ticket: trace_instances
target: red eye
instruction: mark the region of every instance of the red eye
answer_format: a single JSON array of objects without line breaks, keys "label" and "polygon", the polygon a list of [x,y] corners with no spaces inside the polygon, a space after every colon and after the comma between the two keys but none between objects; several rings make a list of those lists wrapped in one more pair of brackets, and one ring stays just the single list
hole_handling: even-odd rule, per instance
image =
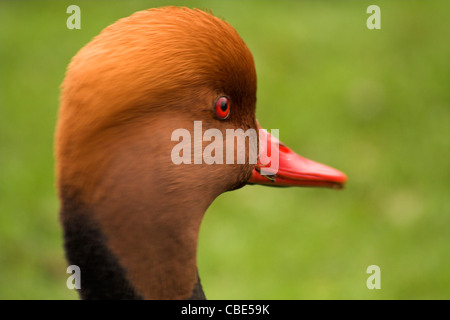
[{"label": "red eye", "polygon": [[217,117],[222,120],[226,119],[229,116],[230,112],[230,102],[228,98],[224,96],[220,97],[219,97],[215,103],[215,112]]}]

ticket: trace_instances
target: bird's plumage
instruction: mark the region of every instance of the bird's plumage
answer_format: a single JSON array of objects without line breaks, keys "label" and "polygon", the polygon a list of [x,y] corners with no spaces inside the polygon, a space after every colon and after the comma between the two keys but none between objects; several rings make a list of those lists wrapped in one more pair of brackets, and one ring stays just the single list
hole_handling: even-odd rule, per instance
[{"label": "bird's plumage", "polygon": [[[255,116],[256,96],[256,74],[252,54],[238,34],[227,22],[201,10],[173,7],[165,7],[138,12],[109,26],[78,52],[70,63],[63,83],[56,137],[57,182],[61,204],[60,216],[64,231],[66,252],[69,263],[80,266],[82,277],[81,297],[88,299],[173,299],[204,298],[197,271],[196,254],[199,227],[205,211],[219,194],[245,185],[251,176],[254,181],[264,180],[247,157],[244,164],[215,164],[175,165],[171,159],[171,149],[177,143],[170,139],[175,129],[183,128],[192,131],[194,121],[202,121],[203,130],[214,128],[221,132],[225,143],[227,129],[258,129]],[[283,177],[274,177],[274,185],[288,182],[291,175],[298,186],[307,180],[337,180],[335,173],[327,174],[310,172],[305,176],[292,174],[295,163],[311,165],[300,158],[292,158],[293,154],[287,147],[283,147],[290,166]],[[230,102],[231,113],[224,121],[214,116],[214,102],[224,95]]]},{"label": "bird's plumage", "polygon": [[[204,128],[213,127],[221,129],[255,127],[256,76],[252,55],[238,34],[228,23],[203,11],[184,8],[168,7],[138,12],[109,26],[77,53],[70,63],[63,83],[57,133],[58,184],[62,203],[61,217],[65,230],[69,261],[74,264],[82,264],[79,255],[84,259],[82,295],[93,287],[105,285],[105,281],[88,276],[89,272],[121,275],[117,281],[129,298],[127,287],[133,288],[133,296],[151,299],[189,299],[197,282],[196,253],[198,231],[203,214],[216,196],[223,192],[243,185],[250,175],[253,167],[238,165],[220,166],[194,165],[188,168],[174,165],[170,158],[171,132],[178,128],[191,128],[194,120],[202,119]],[[233,103],[233,112],[225,124],[212,117],[211,107],[217,97],[225,93]]]}]

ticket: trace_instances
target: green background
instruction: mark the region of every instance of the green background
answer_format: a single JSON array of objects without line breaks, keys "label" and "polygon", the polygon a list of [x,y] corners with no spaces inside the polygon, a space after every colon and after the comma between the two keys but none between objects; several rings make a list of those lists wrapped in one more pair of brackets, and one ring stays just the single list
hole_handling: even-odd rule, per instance
[{"label": "green background", "polygon": [[[449,200],[450,48],[449,1],[245,1],[176,1],[171,3],[208,9],[234,26],[253,52],[258,75],[257,117],[263,128],[280,128],[280,139],[300,154],[344,171],[350,180],[344,190],[293,188],[283,189],[251,186],[221,195],[208,210],[201,228],[198,257],[199,270],[206,295],[211,299],[450,299],[450,209]],[[166,1],[0,1],[0,141],[1,145],[0,184],[0,299],[77,299],[77,293],[66,288],[67,278],[54,180],[53,142],[59,91],[67,64],[80,48],[109,24],[138,10],[170,4]],[[67,8],[71,3],[81,7],[81,30],[66,29]],[[377,3],[381,9],[381,30],[368,30],[366,8]],[[381,290],[368,290],[366,267],[374,264],[381,268]]]}]

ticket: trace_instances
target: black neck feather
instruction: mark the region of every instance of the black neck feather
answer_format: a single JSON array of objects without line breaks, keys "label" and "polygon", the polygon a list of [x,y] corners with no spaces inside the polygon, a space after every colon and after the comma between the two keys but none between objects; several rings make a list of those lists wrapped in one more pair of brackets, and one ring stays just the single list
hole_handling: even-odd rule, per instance
[{"label": "black neck feather", "polygon": [[[87,207],[79,202],[65,198],[61,211],[61,219],[64,231],[64,245],[67,259],[70,265],[76,265],[80,268],[81,276],[81,288],[79,291],[80,298],[84,300],[132,300],[143,299],[136,292],[127,278],[125,270],[123,269],[114,255],[108,248],[106,244],[106,238],[101,229],[93,218]],[[202,300],[206,299],[199,279],[190,296],[189,300]]]}]

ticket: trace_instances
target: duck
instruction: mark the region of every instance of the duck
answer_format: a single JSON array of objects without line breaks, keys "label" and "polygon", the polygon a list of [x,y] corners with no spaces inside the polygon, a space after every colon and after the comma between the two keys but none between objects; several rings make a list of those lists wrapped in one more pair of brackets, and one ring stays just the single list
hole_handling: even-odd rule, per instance
[{"label": "duck", "polygon": [[[63,246],[68,263],[80,267],[81,287],[78,291],[81,299],[129,299],[168,300],[205,299],[197,267],[197,248],[200,225],[207,209],[220,194],[249,185],[261,185],[279,187],[319,187],[342,188],[347,180],[345,173],[300,156],[278,140],[276,136],[261,128],[256,118],[257,77],[252,53],[237,32],[229,23],[207,11],[183,7],[169,6],[139,11],[119,20],[107,27],[77,52],[68,65],[62,84],[55,137],[56,183],[60,205],[59,216],[63,234]],[[260,155],[263,147],[259,148],[256,162],[246,155],[244,163],[174,163],[171,154],[178,141],[171,139],[175,130],[182,129],[193,134],[194,121],[201,121],[203,131],[211,129],[222,134],[225,143],[227,130],[255,130],[259,138],[268,140],[266,149],[279,150],[278,170],[262,172],[271,159]],[[200,150],[208,144],[203,141]],[[250,149],[250,142],[243,149]]]}]

